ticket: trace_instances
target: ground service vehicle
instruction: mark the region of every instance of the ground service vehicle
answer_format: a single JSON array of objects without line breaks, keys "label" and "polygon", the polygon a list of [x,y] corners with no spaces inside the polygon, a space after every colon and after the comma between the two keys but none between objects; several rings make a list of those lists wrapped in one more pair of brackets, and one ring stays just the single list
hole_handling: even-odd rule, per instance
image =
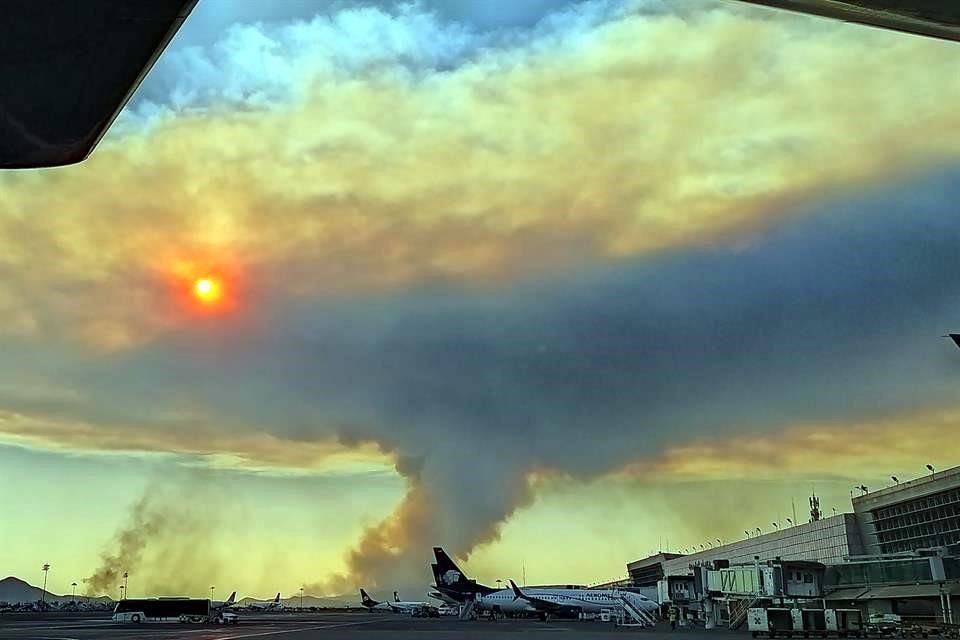
[{"label": "ground service vehicle", "polygon": [[236,614],[225,612],[224,607],[214,607],[209,599],[173,598],[151,598],[147,599],[127,599],[119,601],[114,609],[113,622],[138,624],[143,623],[216,623],[221,624],[238,622]]},{"label": "ground service vehicle", "polygon": [[857,609],[830,609],[771,607],[766,608],[759,607],[748,609],[748,628],[755,637],[861,637],[870,631],[869,627],[865,628],[861,611]]},{"label": "ground service vehicle", "polygon": [[438,608],[430,606],[417,606],[412,609],[410,613],[412,617],[439,617],[440,613]]}]

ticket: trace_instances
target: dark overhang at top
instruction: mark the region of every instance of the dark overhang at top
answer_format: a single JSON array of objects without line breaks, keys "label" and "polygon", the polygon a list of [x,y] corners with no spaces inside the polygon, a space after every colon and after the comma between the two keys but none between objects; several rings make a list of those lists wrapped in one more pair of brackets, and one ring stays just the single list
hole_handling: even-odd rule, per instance
[{"label": "dark overhang at top", "polygon": [[59,166],[78,162],[86,158],[99,141],[195,5],[198,0],[6,0],[0,7],[3,15],[0,21],[0,168],[26,168]]},{"label": "dark overhang at top", "polygon": [[960,1],[956,0],[739,0],[745,2],[793,11],[924,36],[949,40],[960,41]]}]

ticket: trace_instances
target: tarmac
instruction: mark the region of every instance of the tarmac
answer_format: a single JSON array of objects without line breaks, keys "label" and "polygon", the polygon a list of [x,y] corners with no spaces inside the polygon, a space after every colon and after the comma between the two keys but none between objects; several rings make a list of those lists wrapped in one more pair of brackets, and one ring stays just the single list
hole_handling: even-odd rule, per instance
[{"label": "tarmac", "polygon": [[39,614],[26,619],[21,616],[9,618],[0,615],[0,640],[240,640],[245,638],[271,640],[360,640],[364,638],[377,638],[394,640],[460,640],[517,638],[519,634],[532,634],[547,638],[556,633],[568,638],[621,637],[643,637],[652,640],[703,640],[708,636],[729,639],[748,636],[721,630],[706,632],[701,629],[671,632],[667,628],[655,630],[613,626],[605,623],[555,620],[546,623],[534,620],[462,621],[456,618],[417,618],[387,613],[326,613],[304,614],[242,614],[239,624],[225,626],[168,624],[160,625],[122,625],[113,623],[108,616],[82,616],[46,618]]}]

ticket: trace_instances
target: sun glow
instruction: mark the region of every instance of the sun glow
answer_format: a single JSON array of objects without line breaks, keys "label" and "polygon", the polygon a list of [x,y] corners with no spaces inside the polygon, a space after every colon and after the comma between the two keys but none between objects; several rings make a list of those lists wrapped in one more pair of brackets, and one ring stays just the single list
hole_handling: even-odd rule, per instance
[{"label": "sun glow", "polygon": [[210,277],[202,277],[195,280],[193,287],[193,294],[196,299],[205,304],[213,304],[220,300],[222,296],[222,286],[220,282],[214,278]]}]

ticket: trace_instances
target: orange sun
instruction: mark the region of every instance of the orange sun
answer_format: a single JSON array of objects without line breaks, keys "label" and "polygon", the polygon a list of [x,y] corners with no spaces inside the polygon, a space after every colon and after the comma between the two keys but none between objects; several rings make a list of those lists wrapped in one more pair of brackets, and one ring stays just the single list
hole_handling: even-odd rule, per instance
[{"label": "orange sun", "polygon": [[194,280],[193,293],[196,299],[205,304],[214,304],[222,297],[222,287],[220,283],[217,279],[210,277],[202,277]]}]

